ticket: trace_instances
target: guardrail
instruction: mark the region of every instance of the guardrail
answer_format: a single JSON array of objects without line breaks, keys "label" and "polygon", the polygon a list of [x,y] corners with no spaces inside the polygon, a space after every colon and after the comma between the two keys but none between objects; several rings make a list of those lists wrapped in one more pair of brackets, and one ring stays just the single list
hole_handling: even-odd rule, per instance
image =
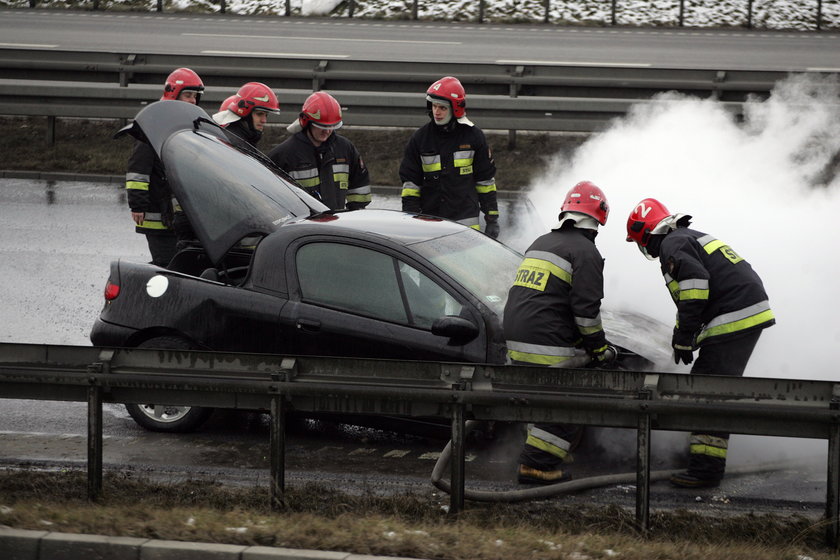
[{"label": "guardrail", "polygon": [[285,412],[289,410],[370,415],[434,416],[451,419],[452,445],[450,513],[464,509],[465,421],[469,419],[524,422],[567,423],[637,429],[636,519],[643,532],[649,528],[650,448],[651,429],[686,431],[697,429],[759,435],[828,439],[826,518],[828,544],[837,547],[840,525],[840,382],[593,370],[581,370],[427,362],[237,354],[167,350],[125,349],[19,344],[0,344],[0,397],[7,398],[88,402],[88,495],[94,501],[102,492],[102,403],[152,403],[270,411],[271,507],[282,507],[285,482]]},{"label": "guardrail", "polygon": [[[201,103],[213,114],[220,103],[246,81],[261,81],[275,88],[281,103],[280,122],[287,123],[295,119],[303,101],[313,90],[330,90],[345,108],[345,122],[350,126],[416,127],[426,122],[424,94],[427,86],[444,75],[458,76],[468,92],[468,113],[484,130],[593,132],[604,129],[611,120],[623,116],[634,103],[659,103],[653,98],[659,92],[674,91],[703,98],[715,98],[737,116],[748,96],[766,97],[776,82],[788,76],[786,72],[715,69],[683,69],[545,65],[381,62],[360,60],[287,58],[62,51],[27,49],[0,49],[0,114],[57,117],[110,118],[131,118],[148,102],[159,99],[166,76],[175,68],[185,66],[195,69],[208,87]],[[20,95],[23,90],[38,95]]]}]

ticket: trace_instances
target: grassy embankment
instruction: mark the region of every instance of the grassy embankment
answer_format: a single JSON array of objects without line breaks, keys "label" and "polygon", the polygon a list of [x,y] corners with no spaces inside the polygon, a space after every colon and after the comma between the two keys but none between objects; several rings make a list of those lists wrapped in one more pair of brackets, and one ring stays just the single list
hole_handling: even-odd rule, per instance
[{"label": "grassy embankment", "polygon": [[[57,121],[55,146],[49,146],[46,141],[46,117],[0,118],[0,126],[5,132],[0,138],[0,170],[51,171],[114,175],[123,175],[132,143],[131,138],[111,139],[112,134],[121,127],[119,121],[93,121],[62,119]],[[523,133],[517,135],[515,148],[509,148],[507,133],[487,133],[497,166],[497,183],[500,189],[515,190],[523,187],[545,170],[548,161],[554,154],[567,152],[580,144],[584,137],[579,135],[558,135]],[[398,169],[404,146],[413,130],[401,129],[355,129],[347,126],[339,132],[354,142],[369,168],[372,184],[394,186],[399,184]],[[289,135],[283,126],[271,125],[259,145],[266,152]]]}]

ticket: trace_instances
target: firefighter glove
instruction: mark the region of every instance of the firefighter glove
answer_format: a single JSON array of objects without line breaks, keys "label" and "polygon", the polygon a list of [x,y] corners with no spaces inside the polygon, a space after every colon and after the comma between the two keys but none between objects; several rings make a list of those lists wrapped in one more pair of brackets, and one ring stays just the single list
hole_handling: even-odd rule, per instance
[{"label": "firefighter glove", "polygon": [[485,228],[485,234],[494,239],[497,239],[500,233],[500,226],[497,220],[492,221],[487,221]]},{"label": "firefighter glove", "polygon": [[608,367],[615,363],[618,353],[615,347],[607,343],[602,347],[592,352],[591,357],[598,367]]},{"label": "firefighter glove", "polygon": [[672,346],[674,350],[674,358],[675,364],[679,364],[681,361],[687,365],[692,363],[693,359],[693,351],[695,347],[694,340],[694,335],[681,330],[679,328],[675,328],[673,333],[672,342]]}]

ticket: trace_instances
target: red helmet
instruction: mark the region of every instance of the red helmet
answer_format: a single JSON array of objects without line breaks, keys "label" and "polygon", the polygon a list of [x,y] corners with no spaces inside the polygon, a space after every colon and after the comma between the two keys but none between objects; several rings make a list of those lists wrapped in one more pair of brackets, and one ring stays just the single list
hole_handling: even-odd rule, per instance
[{"label": "red helmet", "polygon": [[224,111],[225,111],[232,101],[234,101],[237,97],[235,93],[234,95],[230,96],[224,100],[221,104],[219,108],[219,112]]},{"label": "red helmet", "polygon": [[299,116],[299,123],[302,129],[311,123],[313,126],[324,129],[336,129],[341,127],[343,123],[341,106],[335,98],[328,93],[323,91],[319,91],[312,94],[307,98],[302,107],[302,110]]},{"label": "red helmet", "polygon": [[660,222],[671,215],[669,211],[662,203],[655,199],[651,198],[646,198],[641,201],[635,206],[628,219],[627,226],[627,242],[635,242],[641,247],[647,246],[650,240],[651,234]]},{"label": "red helmet", "polygon": [[198,75],[192,70],[188,68],[179,68],[170,73],[165,82],[164,93],[160,100],[177,100],[182,91],[186,90],[198,92],[197,101],[200,99],[200,95],[204,90],[204,84]]},{"label": "red helmet", "polygon": [[588,181],[582,181],[577,184],[568,191],[561,209],[561,213],[567,211],[579,212],[587,215],[597,220],[601,225],[605,225],[609,212],[609,206],[606,197],[601,189],[594,184]]},{"label": "red helmet", "polygon": [[427,98],[435,101],[448,102],[452,110],[452,114],[456,120],[465,116],[466,98],[465,90],[458,79],[450,76],[446,76],[433,83],[427,90]]},{"label": "red helmet", "polygon": [[225,108],[240,117],[247,117],[254,109],[275,113],[279,113],[279,103],[275,94],[267,85],[257,82],[249,82],[240,87],[237,93]]}]

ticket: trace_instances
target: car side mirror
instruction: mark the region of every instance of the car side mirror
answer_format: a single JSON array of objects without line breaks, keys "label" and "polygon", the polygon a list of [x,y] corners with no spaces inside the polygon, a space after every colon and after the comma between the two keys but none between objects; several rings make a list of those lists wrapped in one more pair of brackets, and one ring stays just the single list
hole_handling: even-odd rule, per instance
[{"label": "car side mirror", "polygon": [[478,336],[479,330],[477,326],[471,321],[459,316],[448,315],[439,318],[433,322],[431,329],[432,334],[449,338],[456,339],[460,342],[464,343],[472,340]]}]

